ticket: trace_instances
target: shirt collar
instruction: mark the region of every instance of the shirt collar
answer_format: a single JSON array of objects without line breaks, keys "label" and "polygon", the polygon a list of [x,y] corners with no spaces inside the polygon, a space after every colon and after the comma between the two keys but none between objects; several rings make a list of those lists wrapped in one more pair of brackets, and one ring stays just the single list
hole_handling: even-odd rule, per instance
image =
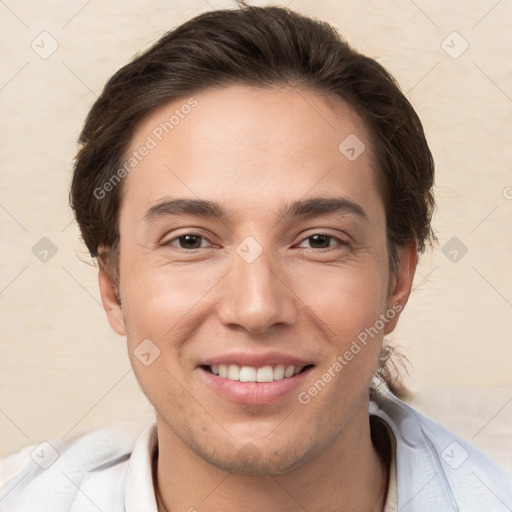
[{"label": "shirt collar", "polygon": [[156,476],[154,473],[154,462],[158,448],[157,424],[154,422],[146,427],[137,440],[131,455],[127,471],[125,491],[125,512],[158,512],[155,495],[155,491],[154,482],[156,482]]}]

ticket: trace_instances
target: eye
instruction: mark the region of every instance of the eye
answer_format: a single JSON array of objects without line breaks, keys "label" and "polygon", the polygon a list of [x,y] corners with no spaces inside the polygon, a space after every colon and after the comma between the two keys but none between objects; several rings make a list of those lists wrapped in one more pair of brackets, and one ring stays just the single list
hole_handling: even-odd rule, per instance
[{"label": "eye", "polygon": [[333,240],[338,243],[339,246],[345,246],[349,244],[340,239],[329,234],[323,233],[316,233],[304,239],[303,243],[306,241],[310,241],[311,248],[316,249],[330,249],[334,247],[330,243],[330,241]]},{"label": "eye", "polygon": [[[190,250],[198,249],[205,246],[201,244],[201,240],[207,241],[202,235],[195,233],[186,233],[188,234],[181,235],[170,240],[163,245],[168,246],[173,246],[179,248],[179,249]],[[177,241],[178,245],[175,245]]]},{"label": "eye", "polygon": [[[163,244],[165,246],[171,246],[179,249],[192,251],[198,249],[203,248],[208,246],[208,242],[205,237],[197,233],[187,233],[174,238]],[[335,236],[325,233],[316,233],[304,239],[299,246],[301,247],[304,242],[309,241],[310,247],[312,249],[333,249],[336,245],[341,246],[346,246],[348,243]],[[202,244],[203,241],[207,244]]]}]

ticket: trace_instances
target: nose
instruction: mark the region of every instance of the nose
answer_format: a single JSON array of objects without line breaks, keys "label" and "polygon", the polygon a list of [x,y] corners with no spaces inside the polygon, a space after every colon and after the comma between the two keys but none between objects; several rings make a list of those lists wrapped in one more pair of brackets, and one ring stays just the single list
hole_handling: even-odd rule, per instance
[{"label": "nose", "polygon": [[264,250],[257,259],[249,263],[237,254],[234,255],[234,264],[232,269],[226,277],[218,306],[218,316],[222,323],[228,326],[241,326],[251,333],[263,333],[273,326],[280,324],[292,325],[296,320],[298,312],[296,298],[286,281],[286,276],[283,268],[266,255]]}]

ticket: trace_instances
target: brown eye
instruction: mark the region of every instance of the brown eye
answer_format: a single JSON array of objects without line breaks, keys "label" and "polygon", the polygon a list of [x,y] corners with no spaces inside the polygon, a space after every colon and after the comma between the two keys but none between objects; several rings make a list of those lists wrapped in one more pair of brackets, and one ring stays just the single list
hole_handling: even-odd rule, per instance
[{"label": "brown eye", "polygon": [[331,239],[338,243],[337,244],[341,246],[347,244],[340,239],[329,234],[319,233],[306,237],[302,243],[309,240],[310,248],[315,249],[326,249],[333,248],[336,244],[331,244]]},{"label": "brown eye", "polygon": [[307,238],[310,240],[310,245],[314,248],[326,248],[330,246],[330,241],[332,237],[325,235],[321,234],[312,235],[312,236]]},{"label": "brown eye", "polygon": [[201,235],[192,233],[182,235],[175,238],[166,243],[165,245],[172,246],[176,246],[176,241],[178,244],[178,248],[186,250],[192,250],[201,248],[201,240],[206,240]]}]

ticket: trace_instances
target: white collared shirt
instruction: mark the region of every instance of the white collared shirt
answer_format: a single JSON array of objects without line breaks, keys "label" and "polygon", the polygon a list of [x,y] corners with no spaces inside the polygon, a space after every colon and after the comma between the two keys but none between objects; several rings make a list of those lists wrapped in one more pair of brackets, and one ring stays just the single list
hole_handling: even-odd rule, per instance
[{"label": "white collared shirt", "polygon": [[[153,422],[138,434],[116,425],[91,431],[71,439],[29,446],[0,462],[0,512],[7,512],[157,512],[154,484],[155,459],[158,449],[157,426]],[[420,414],[390,393],[384,386],[380,386],[370,405],[370,414],[378,416],[385,422],[393,437],[391,469],[385,512],[507,512],[512,510],[512,482],[504,472],[466,442]]]}]

